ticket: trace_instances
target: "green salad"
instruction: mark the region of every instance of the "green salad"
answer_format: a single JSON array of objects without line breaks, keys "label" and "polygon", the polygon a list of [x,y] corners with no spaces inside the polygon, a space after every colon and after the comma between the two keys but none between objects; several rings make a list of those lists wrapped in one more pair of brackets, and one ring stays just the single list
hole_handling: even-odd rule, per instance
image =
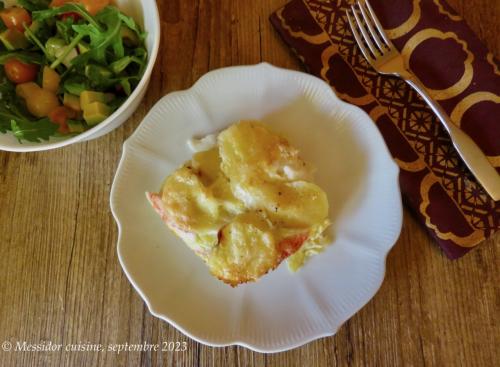
[{"label": "green salad", "polygon": [[19,141],[39,142],[55,137],[79,134],[99,124],[119,108],[137,86],[146,68],[148,55],[144,43],[146,35],[133,20],[107,1],[78,1],[18,0],[16,6],[8,6],[6,1],[0,3],[0,133],[12,132]]}]

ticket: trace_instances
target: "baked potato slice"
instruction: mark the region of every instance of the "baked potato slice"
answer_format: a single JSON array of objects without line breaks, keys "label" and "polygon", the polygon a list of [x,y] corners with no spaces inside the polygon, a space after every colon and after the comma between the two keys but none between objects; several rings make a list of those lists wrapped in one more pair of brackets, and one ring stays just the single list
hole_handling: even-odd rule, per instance
[{"label": "baked potato slice", "polygon": [[254,121],[242,121],[221,132],[218,138],[219,151],[222,163],[221,168],[225,175],[236,181],[245,181],[256,179],[276,181],[307,180],[311,179],[313,168],[300,158],[299,151],[284,138],[271,132],[262,123]]},{"label": "baked potato slice", "polygon": [[282,261],[296,252],[308,238],[308,232],[306,231],[283,238],[279,236],[272,224],[258,212],[247,212],[236,217],[233,221],[222,228],[219,234],[219,244],[213,248],[208,258],[207,263],[211,273],[219,279],[232,286],[256,280],[277,267]]}]

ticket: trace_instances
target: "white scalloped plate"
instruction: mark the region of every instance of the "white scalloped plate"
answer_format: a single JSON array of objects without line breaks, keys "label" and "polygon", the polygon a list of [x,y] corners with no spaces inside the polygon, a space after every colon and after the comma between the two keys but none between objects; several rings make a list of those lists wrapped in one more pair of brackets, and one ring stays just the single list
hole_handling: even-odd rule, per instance
[{"label": "white scalloped plate", "polygon": [[[333,335],[339,327],[372,298],[382,283],[385,271],[385,258],[400,234],[402,222],[402,209],[398,180],[398,171],[379,132],[367,114],[358,108],[340,101],[325,82],[307,74],[280,69],[267,64],[253,66],[225,68],[208,73],[189,90],[168,94],[156,104],[133,135],[124,145],[122,158],[112,187],[111,207],[119,228],[118,253],[121,264],[129,280],[145,301],[152,314],[168,322],[197,341],[213,346],[241,345],[260,352],[277,352],[297,347],[318,338]],[[303,157],[317,167],[316,182],[328,193],[334,241],[324,253],[314,257],[298,273],[292,274],[284,264],[255,283],[243,285],[233,289],[212,277],[204,263],[165,226],[146,200],[145,191],[158,191],[165,177],[193,155],[185,144],[190,138],[220,131],[239,119],[260,119],[285,136],[300,149]]]}]

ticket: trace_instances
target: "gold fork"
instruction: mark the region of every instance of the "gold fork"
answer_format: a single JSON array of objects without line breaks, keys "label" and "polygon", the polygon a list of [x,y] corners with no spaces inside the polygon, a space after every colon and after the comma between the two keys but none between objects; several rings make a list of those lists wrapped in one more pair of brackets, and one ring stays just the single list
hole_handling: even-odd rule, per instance
[{"label": "gold fork", "polygon": [[347,12],[348,20],[353,34],[359,48],[368,62],[378,73],[396,76],[401,78],[415,90],[427,103],[436,115],[448,133],[455,148],[466,165],[477,180],[495,201],[500,200],[500,176],[490,163],[482,151],[472,139],[450,120],[446,112],[431,97],[420,80],[409,70],[405,66],[404,59],[385,33],[368,0],[358,0]]}]

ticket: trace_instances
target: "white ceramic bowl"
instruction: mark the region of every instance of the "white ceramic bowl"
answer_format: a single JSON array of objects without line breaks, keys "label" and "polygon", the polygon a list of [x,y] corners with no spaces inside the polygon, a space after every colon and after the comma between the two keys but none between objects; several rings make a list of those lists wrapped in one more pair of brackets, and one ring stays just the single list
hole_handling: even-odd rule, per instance
[{"label": "white ceramic bowl", "polygon": [[133,17],[147,33],[146,45],[148,52],[148,63],[143,76],[139,84],[123,105],[104,121],[98,125],[79,135],[72,137],[51,138],[50,140],[39,143],[34,143],[25,141],[21,144],[10,132],[6,134],[0,134],[0,150],[19,152],[28,152],[41,151],[59,148],[72,144],[100,137],[115,129],[126,121],[138,107],[147,90],[151,75],[159,49],[160,41],[160,21],[156,1],[152,0],[117,0],[113,2],[125,13]]},{"label": "white ceramic bowl", "polygon": [[[112,187],[111,207],[119,228],[118,253],[121,264],[128,278],[147,304],[152,314],[167,321],[186,334],[200,342],[214,346],[237,344],[262,352],[278,352],[298,346],[314,339],[334,334],[341,325],[372,298],[380,286],[384,277],[386,256],[398,237],[402,222],[402,210],[398,179],[398,169],[373,121],[360,109],[339,100],[326,83],[308,74],[275,68],[266,63],[254,66],[225,68],[208,73],[189,90],[172,93],[160,100],[125,144],[122,158]],[[220,131],[239,119],[260,119],[288,138],[305,159],[317,167],[316,181],[329,195],[332,243],[325,252],[314,257],[297,274],[291,274],[284,263],[255,283],[244,284],[234,289],[211,276],[203,261],[166,227],[147,201],[145,191],[158,191],[166,176],[192,156],[185,142],[190,138]]]}]

